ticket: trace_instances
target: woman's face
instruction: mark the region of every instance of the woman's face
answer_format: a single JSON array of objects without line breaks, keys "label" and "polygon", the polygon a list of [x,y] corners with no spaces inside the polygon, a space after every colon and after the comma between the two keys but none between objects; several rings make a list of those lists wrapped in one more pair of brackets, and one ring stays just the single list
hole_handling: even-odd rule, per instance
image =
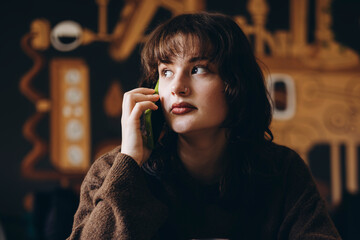
[{"label": "woman's face", "polygon": [[195,53],[185,54],[171,58],[169,62],[163,63],[159,63],[158,67],[159,77],[159,91],[160,99],[165,117],[172,130],[180,134],[194,133],[203,131],[218,130],[224,121],[227,115],[228,109],[224,93],[224,81],[219,77],[217,66],[206,59],[202,59]]}]

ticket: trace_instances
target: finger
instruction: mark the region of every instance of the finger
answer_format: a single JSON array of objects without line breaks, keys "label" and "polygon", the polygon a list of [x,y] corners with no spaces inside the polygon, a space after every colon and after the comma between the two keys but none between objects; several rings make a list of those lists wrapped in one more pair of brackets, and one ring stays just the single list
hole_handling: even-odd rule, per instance
[{"label": "finger", "polygon": [[134,93],[132,94],[128,94],[125,101],[134,102],[149,101],[154,101],[158,100],[159,96],[158,94],[147,95],[138,93]]},{"label": "finger", "polygon": [[138,93],[147,94],[151,94],[155,93],[155,90],[151,88],[136,88],[127,92],[132,93]]},{"label": "finger", "polygon": [[134,107],[132,112],[131,113],[130,118],[136,120],[140,119],[141,115],[148,109],[150,109],[154,111],[158,109],[158,106],[154,103],[150,101],[143,101],[145,102],[140,102],[136,103],[135,107]]},{"label": "finger", "polygon": [[159,100],[159,96],[158,94],[150,95],[146,95],[138,93],[129,93],[125,95],[124,94],[123,103],[123,113],[126,116],[130,115],[136,103],[140,102],[147,101],[155,102]]}]

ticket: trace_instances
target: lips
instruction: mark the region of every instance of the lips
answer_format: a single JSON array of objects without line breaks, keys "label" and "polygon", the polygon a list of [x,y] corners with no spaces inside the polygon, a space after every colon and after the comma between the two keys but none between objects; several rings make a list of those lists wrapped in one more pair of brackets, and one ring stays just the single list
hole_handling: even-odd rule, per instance
[{"label": "lips", "polygon": [[188,113],[196,109],[197,108],[188,103],[183,102],[181,103],[176,103],[172,105],[171,109],[171,113],[175,114],[176,115],[180,115]]}]

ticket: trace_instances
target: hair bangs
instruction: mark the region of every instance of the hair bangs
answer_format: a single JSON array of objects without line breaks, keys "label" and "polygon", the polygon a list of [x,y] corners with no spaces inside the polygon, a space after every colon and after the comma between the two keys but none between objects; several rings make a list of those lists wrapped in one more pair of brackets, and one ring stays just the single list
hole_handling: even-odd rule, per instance
[{"label": "hair bangs", "polygon": [[169,63],[175,58],[182,58],[188,56],[198,57],[202,59],[207,59],[212,62],[216,59],[214,45],[210,40],[205,34],[193,33],[186,33],[181,32],[168,35],[159,39],[158,46],[154,50],[154,58],[159,62]]}]

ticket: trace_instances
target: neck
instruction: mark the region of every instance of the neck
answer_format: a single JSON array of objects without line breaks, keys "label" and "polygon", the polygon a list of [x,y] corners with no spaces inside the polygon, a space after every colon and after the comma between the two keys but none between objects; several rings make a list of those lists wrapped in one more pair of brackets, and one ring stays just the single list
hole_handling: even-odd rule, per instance
[{"label": "neck", "polygon": [[179,157],[190,174],[190,175],[204,183],[210,184],[219,180],[224,170],[224,163],[223,156],[227,144],[226,133],[226,129],[218,129],[213,131],[199,132],[178,136],[178,151]]}]

